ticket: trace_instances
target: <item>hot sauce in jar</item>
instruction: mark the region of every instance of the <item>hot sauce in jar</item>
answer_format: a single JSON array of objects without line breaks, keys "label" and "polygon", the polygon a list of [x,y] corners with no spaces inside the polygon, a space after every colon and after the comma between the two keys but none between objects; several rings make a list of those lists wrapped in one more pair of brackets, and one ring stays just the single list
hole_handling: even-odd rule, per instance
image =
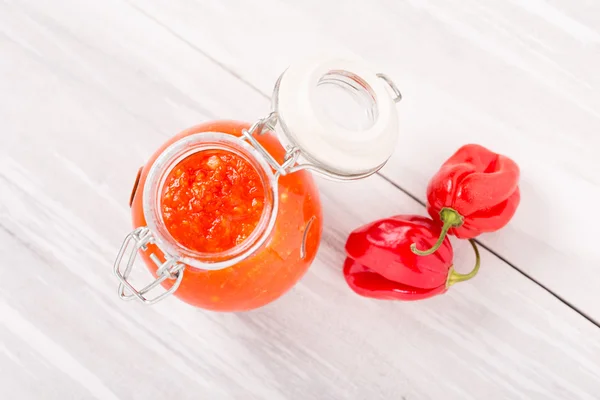
[{"label": "hot sauce in jar", "polygon": [[260,219],[264,206],[264,189],[258,173],[248,161],[234,153],[221,150],[206,150],[194,154],[181,161],[170,173],[165,181],[162,195],[161,210],[164,223],[172,238],[187,248],[202,253],[220,253],[239,245],[254,231]]},{"label": "hot sauce in jar", "polygon": [[[372,73],[361,61],[330,59],[320,60],[310,59],[290,67],[277,82],[273,97],[273,112],[253,125],[235,121],[216,121],[194,126],[173,137],[157,150],[140,171],[132,193],[131,204],[134,230],[126,237],[113,268],[120,282],[119,293],[122,299],[138,299],[151,305],[171,294],[194,306],[217,311],[240,311],[258,308],[280,297],[302,277],[316,256],[322,232],[322,216],[318,190],[309,171],[337,180],[351,180],[369,176],[382,167],[390,156],[397,138],[397,120],[394,103],[400,99],[398,90],[386,76]],[[321,107],[324,89],[333,89],[333,93],[346,90],[357,105],[363,108],[370,125],[348,126],[347,121],[337,122],[330,111]],[[156,279],[143,288],[135,288],[128,279],[138,254]]]}]

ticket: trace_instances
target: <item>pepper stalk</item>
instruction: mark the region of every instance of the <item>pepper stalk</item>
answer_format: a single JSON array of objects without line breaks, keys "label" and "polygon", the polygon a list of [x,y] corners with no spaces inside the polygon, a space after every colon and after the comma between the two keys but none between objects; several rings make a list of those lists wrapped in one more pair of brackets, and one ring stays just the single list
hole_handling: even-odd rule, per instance
[{"label": "pepper stalk", "polygon": [[443,225],[440,235],[436,243],[430,249],[426,250],[421,250],[417,249],[416,243],[411,244],[410,248],[412,252],[420,256],[424,256],[432,254],[439,249],[443,242],[449,230],[453,228],[460,227],[464,222],[463,216],[453,209],[445,207],[446,208],[442,208],[439,214]]},{"label": "pepper stalk", "polygon": [[476,276],[479,270],[480,266],[480,254],[477,246],[474,240],[470,239],[469,241],[473,248],[475,253],[476,261],[474,268],[470,272],[466,274],[462,274],[455,271],[454,266],[450,268],[448,276],[446,283],[446,289],[453,285],[457,283],[466,281],[471,279]]}]

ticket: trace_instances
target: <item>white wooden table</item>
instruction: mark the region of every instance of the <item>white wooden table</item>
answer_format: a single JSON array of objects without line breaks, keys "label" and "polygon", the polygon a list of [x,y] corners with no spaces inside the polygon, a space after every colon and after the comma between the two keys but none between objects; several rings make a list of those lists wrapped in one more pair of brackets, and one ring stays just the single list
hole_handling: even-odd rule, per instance
[{"label": "white wooden table", "polygon": [[[212,1],[176,0],[0,0],[0,272],[0,399],[409,399],[598,399],[600,395],[600,238],[598,223],[600,184],[600,2],[581,0],[444,1],[358,0],[350,2],[314,0]],[[405,98],[399,105],[401,136],[395,155],[380,174],[355,184],[320,183],[327,222],[319,256],[307,275],[290,293],[263,309],[243,314],[216,314],[192,308],[172,298],[152,307],[119,301],[111,264],[130,223],[128,198],[137,169],[163,141],[188,126],[211,119],[228,118],[253,121],[267,113],[272,84],[287,65],[301,55],[331,48],[351,51],[371,61],[396,80]],[[348,289],[341,275],[344,239],[353,228],[376,218],[402,213],[425,213],[422,204],[428,178],[455,149],[472,141],[513,157],[522,168],[522,204],[511,224],[498,233],[481,236],[483,269],[475,280],[456,286],[446,295],[416,303],[382,302],[360,298]],[[457,243],[456,265],[470,266],[474,260],[467,244]]]}]

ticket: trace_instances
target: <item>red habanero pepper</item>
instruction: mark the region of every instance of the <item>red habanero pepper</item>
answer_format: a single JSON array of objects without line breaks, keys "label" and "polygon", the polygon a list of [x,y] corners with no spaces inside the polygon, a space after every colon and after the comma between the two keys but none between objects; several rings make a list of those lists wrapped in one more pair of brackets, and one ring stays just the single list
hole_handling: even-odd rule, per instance
[{"label": "red habanero pepper", "polygon": [[516,163],[508,157],[494,153],[479,145],[469,144],[462,147],[444,163],[430,181],[427,188],[427,208],[431,217],[443,226],[438,240],[433,246],[425,247],[418,243],[414,243],[411,248],[416,255],[431,255],[440,248],[446,235],[450,234],[462,239],[472,239],[483,233],[496,231],[505,226],[514,215],[520,201],[519,180],[520,171]]},{"label": "red habanero pepper", "polygon": [[480,265],[479,254],[474,242],[471,242],[475,251],[477,260],[475,268],[468,274],[457,273],[452,265],[453,257],[453,248],[446,237],[437,253],[427,256],[418,256],[411,251],[410,244],[415,243],[425,246],[430,246],[436,241],[441,232],[440,226],[427,217],[411,215],[399,215],[370,223],[355,230],[350,234],[346,243],[347,258],[344,267],[344,276],[351,289],[360,295],[379,299],[416,300],[427,298],[446,292],[451,285],[473,278],[477,273]]}]

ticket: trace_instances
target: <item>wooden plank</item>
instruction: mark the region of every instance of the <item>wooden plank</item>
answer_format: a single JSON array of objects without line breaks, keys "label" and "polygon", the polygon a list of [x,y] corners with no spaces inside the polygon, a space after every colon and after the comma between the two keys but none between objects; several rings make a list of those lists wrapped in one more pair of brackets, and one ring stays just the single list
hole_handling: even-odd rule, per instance
[{"label": "wooden plank", "polygon": [[[174,132],[207,118],[230,117],[252,120],[268,106],[267,100],[195,49],[123,2],[108,0],[102,3],[66,1],[48,6],[34,2],[0,3],[0,75],[10,77],[0,82],[0,269],[10,277],[0,288],[0,378],[6,398],[183,399],[214,398],[324,399],[359,398],[476,399],[494,397],[541,399],[593,399],[600,390],[600,335],[598,329],[488,252],[483,253],[484,266],[478,278],[441,297],[418,303],[375,302],[355,296],[341,278],[342,248],[347,232],[362,223],[397,212],[420,212],[422,208],[379,177],[344,185],[320,181],[327,222],[322,247],[317,261],[300,284],[280,300],[260,310],[243,314],[214,314],[193,309],[171,298],[153,308],[117,300],[111,266],[117,247],[130,226],[127,201],[136,169],[157,145]],[[457,265],[469,267],[473,261],[468,249],[457,244]]]},{"label": "wooden plank", "polygon": [[[600,146],[600,74],[600,53],[596,51],[600,38],[600,6],[598,2],[558,1],[551,3],[534,0],[484,4],[474,0],[437,3],[429,1],[354,1],[352,8],[315,0],[296,2],[269,1],[259,8],[248,2],[238,1],[227,5],[201,4],[187,0],[134,1],[139,10],[187,41],[196,44],[218,61],[266,94],[271,93],[272,83],[288,64],[301,54],[321,51],[348,50],[376,63],[396,80],[405,97],[399,107],[402,136],[395,155],[383,171],[384,175],[424,201],[427,182],[441,163],[461,145],[472,141],[513,157],[522,168],[522,205],[511,224],[500,232],[483,236],[483,242],[510,262],[594,320],[600,323],[600,249],[590,213],[600,196],[600,163],[595,153]],[[224,22],[227,26],[226,34],[220,29]],[[262,57],[266,50],[272,57]]]},{"label": "wooden plank", "polygon": [[[399,204],[407,212],[418,212],[421,207],[378,177],[357,184],[321,184],[327,224],[320,256],[300,285],[278,301],[261,310],[244,314],[217,314],[195,310],[172,298],[154,307],[121,302],[116,296],[110,264],[120,236],[103,227],[102,219],[114,226],[125,225],[127,218],[116,213],[100,215],[78,211],[79,198],[64,189],[62,197],[51,198],[37,178],[36,166],[11,159],[3,161],[0,188],[3,194],[1,238],[4,269],[19,267],[0,291],[0,336],[8,355],[1,363],[11,398],[34,398],[40,386],[19,384],[28,379],[50,386],[47,399],[59,399],[80,391],[97,398],[197,398],[199,394],[211,398],[314,398],[362,398],[477,399],[491,396],[535,399],[594,398],[600,388],[600,333],[598,329],[491,254],[482,252],[484,267],[474,282],[461,285],[442,297],[416,303],[392,303],[361,299],[347,288],[341,276],[342,248],[347,232],[360,224],[392,213]],[[97,198],[88,202],[88,210],[100,209],[105,202],[93,187],[81,188],[82,198]],[[467,247],[457,245],[456,265],[467,269],[474,260]],[[68,187],[69,173],[57,167],[54,187]]]}]

